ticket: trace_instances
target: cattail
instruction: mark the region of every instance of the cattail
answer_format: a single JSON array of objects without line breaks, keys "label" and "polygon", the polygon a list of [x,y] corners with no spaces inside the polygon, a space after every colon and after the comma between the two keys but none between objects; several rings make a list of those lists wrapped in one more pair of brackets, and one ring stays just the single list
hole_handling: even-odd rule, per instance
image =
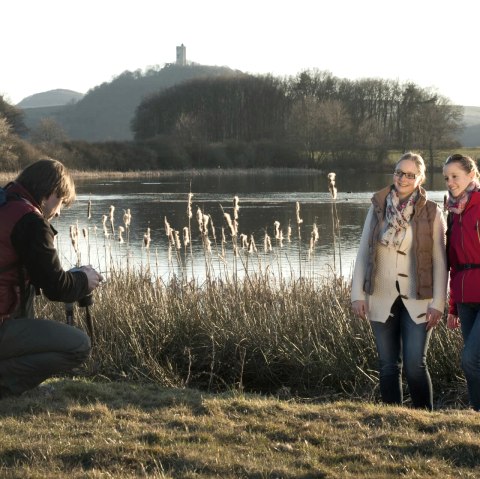
[{"label": "cattail", "polygon": [[164,221],[166,236],[169,237],[170,237],[171,231],[172,230],[168,222],[166,217],[164,217]]},{"label": "cattail", "polygon": [[210,217],[209,215],[203,214],[202,219],[203,226],[202,227],[203,232],[206,236],[208,233],[208,225]]},{"label": "cattail", "polygon": [[118,232],[119,236],[118,240],[120,243],[124,243],[124,240],[122,235],[125,230],[126,229],[122,226],[119,226],[118,228]]},{"label": "cattail", "polygon": [[171,246],[175,246],[175,242],[174,231],[173,229],[170,229],[170,232],[168,237],[169,241],[169,245]]},{"label": "cattail", "polygon": [[248,247],[248,239],[247,235],[243,234],[240,234],[240,239],[242,247],[242,249],[247,249]]},{"label": "cattail", "polygon": [[296,202],[296,214],[297,224],[299,225],[303,223],[303,219],[300,218],[300,203],[298,202]]},{"label": "cattail", "polygon": [[175,245],[178,251],[179,250],[181,249],[181,243],[179,233],[179,231],[175,230],[174,229],[174,233]]},{"label": "cattail", "polygon": [[188,195],[187,213],[188,218],[191,219],[192,217],[192,200],[193,194],[190,192]]},{"label": "cattail", "polygon": [[310,246],[308,252],[308,257],[310,258],[313,253],[314,249],[315,243],[313,236],[311,236],[310,241]]},{"label": "cattail", "polygon": [[183,230],[183,237],[184,245],[187,246],[190,242],[190,231],[188,227],[184,227]]},{"label": "cattail", "polygon": [[104,233],[105,238],[107,238],[109,237],[109,233],[106,224],[108,218],[107,215],[102,215],[102,225]]},{"label": "cattail", "polygon": [[131,216],[130,209],[126,209],[128,210],[124,210],[123,221],[126,229],[127,227],[127,230],[130,226],[131,220]]},{"label": "cattail", "polygon": [[199,227],[199,230],[202,235],[203,233],[203,214],[200,208],[197,208],[197,211],[196,216]]},{"label": "cattail", "polygon": [[150,245],[151,239],[150,232],[150,228],[147,228],[147,230],[143,237],[143,244],[146,249],[148,249]]},{"label": "cattail", "polygon": [[224,213],[224,216],[230,229],[232,237],[237,235],[236,224],[234,225],[232,221],[231,217],[229,213]]},{"label": "cattail", "polygon": [[206,235],[205,234],[204,239],[206,250],[209,253],[211,253],[211,242],[208,237],[208,235]]},{"label": "cattail", "polygon": [[234,219],[237,220],[238,218],[238,212],[240,208],[239,205],[239,198],[238,196],[234,196],[233,201],[233,211]]},{"label": "cattail", "polygon": [[78,253],[78,225],[70,225],[70,237],[73,248],[76,253]]},{"label": "cattail", "polygon": [[287,240],[290,244],[291,240],[292,230],[290,223],[289,224],[287,228]]},{"label": "cattail", "polygon": [[212,237],[215,243],[216,243],[216,237],[215,228],[213,224],[213,220],[212,220],[211,216],[209,216],[210,220],[210,230],[211,228]]},{"label": "cattail", "polygon": [[312,229],[312,237],[314,241],[314,243],[317,243],[319,238],[319,234],[317,225],[314,222]]},{"label": "cattail", "polygon": [[277,240],[278,240],[279,245],[282,249],[283,245],[284,236],[283,238],[283,232],[284,231],[280,230],[278,236]]},{"label": "cattail", "polygon": [[226,240],[225,231],[224,227],[221,228],[222,236],[221,243],[222,257],[225,257],[225,250]]},{"label": "cattail", "polygon": [[279,221],[275,221],[274,223],[275,235],[275,239],[279,239],[280,235],[280,231],[279,226],[280,228],[280,223]]},{"label": "cattail", "polygon": [[114,216],[115,206],[111,205],[110,207],[109,216],[111,228],[112,233],[114,236]]},{"label": "cattail", "polygon": [[264,242],[264,249],[265,253],[272,251],[271,239],[267,233],[265,233]]},{"label": "cattail", "polygon": [[87,219],[91,219],[91,216],[92,204],[90,199],[87,204]]},{"label": "cattail", "polygon": [[248,251],[250,254],[256,252],[257,252],[257,250],[254,239],[253,235],[250,236],[250,241]]},{"label": "cattail", "polygon": [[88,242],[88,236],[89,238],[88,229],[84,227],[83,229],[82,227],[82,234],[85,240]]},{"label": "cattail", "polygon": [[336,175],[334,172],[330,172],[327,176],[329,182],[328,184],[328,188],[331,195],[334,200],[336,199],[337,195],[337,189],[335,185],[335,181]]}]

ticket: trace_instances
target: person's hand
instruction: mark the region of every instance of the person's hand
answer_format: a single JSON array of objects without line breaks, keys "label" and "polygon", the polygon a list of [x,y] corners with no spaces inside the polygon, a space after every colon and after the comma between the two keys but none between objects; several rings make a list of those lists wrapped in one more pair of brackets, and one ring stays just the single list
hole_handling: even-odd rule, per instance
[{"label": "person's hand", "polygon": [[450,329],[455,329],[459,327],[460,323],[459,317],[456,315],[452,314],[448,314],[447,323],[447,328]]},{"label": "person's hand", "polygon": [[443,314],[441,311],[439,311],[434,308],[429,307],[427,310],[427,324],[426,329],[427,331],[435,327],[441,319]]},{"label": "person's hand", "polygon": [[92,266],[88,265],[86,266],[82,266],[78,269],[83,272],[87,275],[88,281],[88,287],[90,293],[92,291],[99,286],[100,282],[104,279],[102,275],[95,270]]},{"label": "person's hand", "polygon": [[367,307],[366,302],[367,301],[363,300],[352,301],[352,309],[355,315],[356,315],[363,319],[368,319],[367,314]]}]

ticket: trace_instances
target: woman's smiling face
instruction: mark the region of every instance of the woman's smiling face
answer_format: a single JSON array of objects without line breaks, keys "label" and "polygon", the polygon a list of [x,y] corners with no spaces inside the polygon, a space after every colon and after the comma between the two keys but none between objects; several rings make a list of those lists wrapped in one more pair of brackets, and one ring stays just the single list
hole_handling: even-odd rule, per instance
[{"label": "woman's smiling face", "polygon": [[469,184],[473,181],[475,174],[474,170],[469,173],[464,170],[459,162],[454,161],[445,165],[443,171],[446,186],[451,195],[455,198],[461,195],[465,190]]},{"label": "woman's smiling face", "polygon": [[410,196],[421,183],[422,179],[423,179],[419,172],[415,161],[408,159],[404,159],[397,164],[395,170],[393,178],[395,188],[397,191],[398,197],[402,200]]}]

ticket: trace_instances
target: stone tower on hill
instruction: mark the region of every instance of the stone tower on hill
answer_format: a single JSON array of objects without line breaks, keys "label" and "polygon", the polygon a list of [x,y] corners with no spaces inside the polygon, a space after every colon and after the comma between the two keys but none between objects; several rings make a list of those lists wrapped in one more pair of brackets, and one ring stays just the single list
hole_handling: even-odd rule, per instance
[{"label": "stone tower on hill", "polygon": [[187,62],[186,61],[186,48],[182,43],[181,45],[176,47],[176,65],[185,66]]}]

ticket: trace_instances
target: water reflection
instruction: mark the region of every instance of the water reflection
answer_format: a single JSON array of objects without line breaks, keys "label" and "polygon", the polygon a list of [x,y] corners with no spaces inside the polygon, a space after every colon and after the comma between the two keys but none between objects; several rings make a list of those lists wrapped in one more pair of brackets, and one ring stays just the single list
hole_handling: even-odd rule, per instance
[{"label": "water reflection", "polygon": [[[258,173],[252,174],[230,174],[191,176],[182,173],[160,179],[142,178],[131,180],[90,179],[77,181],[77,201],[72,208],[64,211],[54,225],[59,231],[58,247],[65,267],[76,264],[79,259],[72,247],[69,235],[70,225],[79,225],[80,263],[90,263],[104,272],[113,266],[126,267],[149,268],[163,280],[182,271],[182,265],[189,276],[193,275],[199,279],[205,278],[207,270],[213,275],[242,274],[260,267],[289,278],[292,274],[327,275],[333,271],[349,276],[351,271],[372,192],[388,184],[392,176],[383,174],[358,175],[337,173],[338,194],[336,207],[340,223],[340,237],[335,249],[332,222],[332,200],[329,193],[326,175],[317,172],[299,173]],[[232,252],[232,240],[223,212],[232,213],[234,195],[239,196],[240,204],[238,233],[254,239],[257,253],[249,254],[240,248],[241,255],[235,257]],[[165,218],[181,238],[183,229],[190,224],[193,238],[191,247],[169,250],[169,242],[165,232]],[[210,230],[209,236],[213,250],[212,255],[205,255],[196,217],[199,208],[204,215],[210,215],[214,227],[216,243]],[[120,244],[118,240],[118,227],[123,225],[123,214],[129,208],[132,220],[127,243]],[[115,237],[105,238],[102,225],[103,215],[109,216],[110,205],[115,206],[114,221]],[[309,255],[311,235],[315,224],[319,230],[319,240]],[[443,204],[444,190],[439,189],[429,192],[430,198]],[[275,221],[279,221],[284,240],[281,244],[275,237]],[[188,191],[193,193],[192,205],[193,219],[187,216]],[[143,239],[148,227],[152,241],[148,251],[143,246]],[[271,239],[273,251],[265,253],[264,240],[267,233]],[[222,250],[222,229],[227,241],[224,261],[218,257]],[[303,220],[299,233],[296,215],[296,202],[300,203],[300,215]],[[430,183],[443,187],[443,177],[439,173]],[[92,204],[91,219],[87,219],[87,206],[89,199]],[[292,232],[289,242],[287,237],[289,227]],[[84,238],[82,231],[88,232]]]}]

